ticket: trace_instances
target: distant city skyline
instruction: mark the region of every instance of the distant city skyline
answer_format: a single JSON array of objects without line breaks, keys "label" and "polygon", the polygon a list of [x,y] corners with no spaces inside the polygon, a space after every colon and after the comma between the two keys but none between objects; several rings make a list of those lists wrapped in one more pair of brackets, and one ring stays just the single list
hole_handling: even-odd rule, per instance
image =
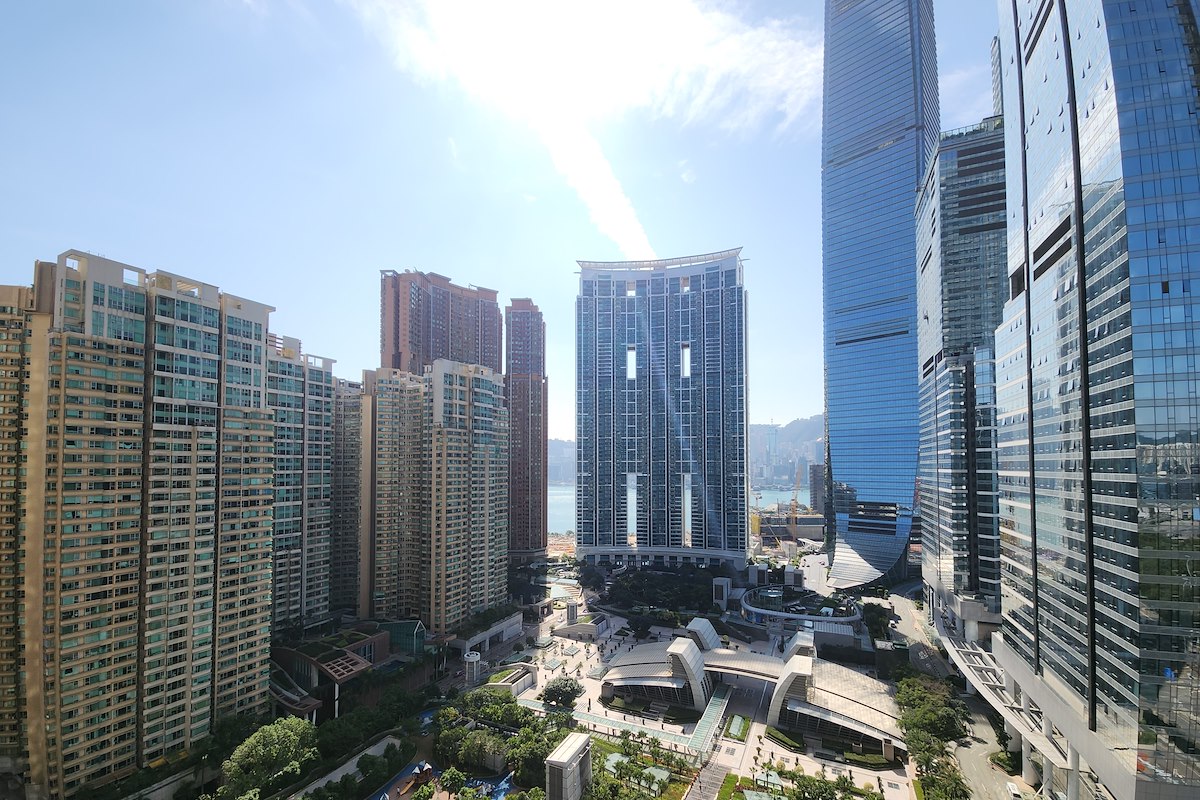
[{"label": "distant city skyline", "polygon": [[[730,246],[747,247],[746,282],[751,301],[749,410],[751,422],[783,422],[821,412],[819,172],[822,8],[817,2],[722,5],[689,2],[480,8],[486,24],[464,26],[450,4],[355,2],[332,4],[229,2],[103,6],[14,5],[1,12],[0,39],[8,69],[0,71],[0,107],[13,123],[0,130],[0,163],[9,191],[0,196],[0,274],[8,284],[26,280],[34,260],[73,246],[127,263],[198,276],[241,296],[272,298],[274,326],[302,340],[304,351],[335,359],[337,377],[355,380],[378,365],[379,271],[414,269],[497,290],[499,304],[530,296],[546,316],[549,435],[574,440],[573,307],[578,259],[614,260],[660,253],[707,252]],[[938,0],[939,58],[947,128],[975,122],[986,113],[989,94],[988,44],[996,29],[995,5]],[[615,35],[635,38],[634,60],[614,64],[607,49]]]}]

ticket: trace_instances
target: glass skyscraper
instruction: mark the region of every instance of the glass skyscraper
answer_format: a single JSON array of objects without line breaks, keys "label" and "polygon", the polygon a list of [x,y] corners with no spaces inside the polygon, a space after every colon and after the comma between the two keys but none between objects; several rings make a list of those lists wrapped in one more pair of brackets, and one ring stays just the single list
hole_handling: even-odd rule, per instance
[{"label": "glass skyscraper", "polygon": [[643,262],[578,262],[582,270],[577,307],[577,556],[586,562],[661,566],[724,563],[743,568],[747,557],[748,507],[746,369],[746,302],[739,249],[699,256]]},{"label": "glass skyscraper", "polygon": [[930,607],[947,615],[947,623],[972,642],[987,638],[999,625],[999,549],[994,460],[995,401],[993,346],[995,328],[1000,324],[1007,283],[1004,146],[1002,118],[993,116],[973,126],[943,133],[917,203],[918,354],[920,365],[919,515],[921,528],[922,574]]},{"label": "glass skyscraper", "polygon": [[1042,718],[1044,780],[1071,799],[1090,792],[1089,771],[1117,798],[1182,798],[1200,795],[1200,483],[1200,416],[1197,332],[1200,267],[1200,32],[1195,1],[1002,0],[1000,8],[1008,196],[1008,299],[996,337],[997,405],[1003,628],[992,648],[1008,685],[1025,709],[1038,708]]},{"label": "glass skyscraper", "polygon": [[829,585],[844,588],[903,576],[912,528],[918,451],[915,234],[914,207],[929,156],[938,142],[939,122],[932,0],[827,0],[825,13],[824,110],[822,153],[823,260],[828,534],[836,538]]}]

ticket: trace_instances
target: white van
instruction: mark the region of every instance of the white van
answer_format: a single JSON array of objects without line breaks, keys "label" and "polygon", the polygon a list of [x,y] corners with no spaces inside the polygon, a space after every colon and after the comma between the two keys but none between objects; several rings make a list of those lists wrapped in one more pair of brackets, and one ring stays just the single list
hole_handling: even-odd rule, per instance
[{"label": "white van", "polygon": [[1011,782],[1006,782],[1006,788],[1011,799],[1012,800],[1022,800],[1023,796],[1021,791],[1015,783]]}]

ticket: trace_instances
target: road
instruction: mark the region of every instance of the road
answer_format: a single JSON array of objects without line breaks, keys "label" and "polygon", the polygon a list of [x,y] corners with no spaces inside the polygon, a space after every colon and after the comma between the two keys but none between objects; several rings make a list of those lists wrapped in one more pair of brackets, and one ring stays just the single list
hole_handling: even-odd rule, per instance
[{"label": "road", "polygon": [[996,739],[994,730],[986,715],[987,705],[976,696],[967,700],[971,713],[969,736],[961,741],[954,752],[967,785],[972,791],[972,796],[978,800],[1010,800],[1005,784],[1012,779],[988,761],[988,755],[1001,749]]},{"label": "road", "polygon": [[910,662],[919,671],[941,678],[951,675],[951,667],[941,656],[927,634],[923,610],[916,609],[913,601],[900,594],[892,594],[889,598],[896,616],[894,630],[908,642]]}]

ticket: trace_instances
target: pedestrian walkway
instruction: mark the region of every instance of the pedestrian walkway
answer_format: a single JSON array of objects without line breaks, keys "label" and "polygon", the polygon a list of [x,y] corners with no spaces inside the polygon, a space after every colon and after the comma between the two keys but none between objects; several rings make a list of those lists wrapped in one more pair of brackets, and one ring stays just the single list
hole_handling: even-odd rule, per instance
[{"label": "pedestrian walkway", "polygon": [[696,725],[691,738],[691,747],[698,752],[706,752],[711,748],[715,733],[719,729],[729,702],[729,687],[723,683],[719,683],[716,687],[702,717]]},{"label": "pedestrian walkway", "polygon": [[[621,731],[626,730],[632,733],[649,733],[665,744],[670,744],[680,748],[691,749],[692,737],[662,730],[656,731],[640,717],[634,716],[634,721],[601,716],[576,709],[573,714],[576,720],[599,732],[619,736]],[[540,701],[525,699],[517,699],[520,705],[542,713],[548,713],[549,709]],[[562,709],[554,708],[554,712]]]},{"label": "pedestrian walkway", "polygon": [[701,770],[685,795],[685,800],[715,800],[722,784],[729,771],[726,767],[719,765],[714,758],[708,762]]}]

